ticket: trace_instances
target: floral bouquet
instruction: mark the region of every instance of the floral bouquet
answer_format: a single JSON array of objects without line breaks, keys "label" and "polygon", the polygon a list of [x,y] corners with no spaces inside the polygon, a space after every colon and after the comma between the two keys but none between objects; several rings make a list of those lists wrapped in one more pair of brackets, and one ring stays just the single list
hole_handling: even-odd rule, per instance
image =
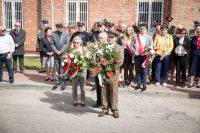
[{"label": "floral bouquet", "polygon": [[111,45],[107,44],[108,43],[95,42],[95,44],[88,47],[88,53],[86,54],[86,58],[89,69],[90,70],[96,75],[96,74],[100,74],[100,75],[104,81],[105,80],[108,82],[112,81],[113,79],[114,74],[117,74],[118,68],[121,66],[122,62],[121,57],[121,53],[120,55],[121,50],[117,50],[117,49],[112,47]]},{"label": "floral bouquet", "polygon": [[63,61],[62,64],[61,64],[63,68],[63,73],[62,71],[61,75],[65,75],[65,74],[69,73],[69,74],[71,78],[80,77],[82,75],[86,68],[86,63],[84,57],[81,53],[77,52],[71,52],[67,54],[66,53],[63,57]]}]

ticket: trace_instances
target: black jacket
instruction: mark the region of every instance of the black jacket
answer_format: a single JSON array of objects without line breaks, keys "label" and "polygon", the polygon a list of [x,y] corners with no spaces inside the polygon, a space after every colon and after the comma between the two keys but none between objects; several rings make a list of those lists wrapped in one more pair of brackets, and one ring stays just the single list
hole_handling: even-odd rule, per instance
[{"label": "black jacket", "polygon": [[47,57],[50,55],[47,55],[47,52],[53,52],[53,50],[51,46],[53,42],[53,40],[51,40],[49,41],[47,37],[48,36],[44,36],[41,38],[42,48],[43,53],[44,51],[44,56]]},{"label": "black jacket", "polygon": [[10,31],[10,35],[11,35],[13,39],[15,44],[18,44],[18,47],[15,47],[15,51],[14,51],[13,55],[24,55],[25,53],[24,47],[24,43],[26,38],[26,32],[24,30],[20,29],[18,34],[16,30],[17,29],[14,29]]},{"label": "black jacket", "polygon": [[74,33],[70,39],[70,41],[71,43],[76,36],[77,36],[81,38],[83,42],[83,45],[87,45],[88,42],[90,42],[90,34],[88,32],[84,31],[82,32],[78,31]]}]

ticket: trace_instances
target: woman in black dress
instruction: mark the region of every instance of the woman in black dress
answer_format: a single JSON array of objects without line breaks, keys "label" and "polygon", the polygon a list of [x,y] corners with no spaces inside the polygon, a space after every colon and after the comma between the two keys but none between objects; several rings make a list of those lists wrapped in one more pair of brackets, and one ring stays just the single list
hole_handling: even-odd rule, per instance
[{"label": "woman in black dress", "polygon": [[194,77],[197,77],[198,79],[197,87],[200,88],[200,28],[199,26],[196,30],[196,36],[193,37],[191,41],[191,46],[190,57],[190,61],[189,74],[191,77],[191,82],[189,86],[190,87],[191,87],[195,84],[193,83]]}]

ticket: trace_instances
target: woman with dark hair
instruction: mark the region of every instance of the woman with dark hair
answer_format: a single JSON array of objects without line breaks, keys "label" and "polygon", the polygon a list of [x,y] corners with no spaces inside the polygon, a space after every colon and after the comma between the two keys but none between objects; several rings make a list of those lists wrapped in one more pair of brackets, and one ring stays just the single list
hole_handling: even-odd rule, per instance
[{"label": "woman with dark hair", "polygon": [[187,61],[187,57],[190,47],[190,40],[186,35],[187,32],[185,28],[183,28],[176,31],[178,32],[178,36],[175,38],[174,39],[174,51],[173,49],[174,56],[174,60],[176,68],[176,82],[175,86],[179,86],[183,87],[185,86],[186,78],[186,71]]},{"label": "woman with dark hair", "polygon": [[172,35],[168,34],[167,31],[168,27],[166,26],[161,26],[161,34],[156,35],[154,42],[154,48],[156,55],[154,60],[156,61],[154,63],[155,75],[156,84],[155,85],[157,86],[161,84],[163,84],[163,86],[167,86],[168,74],[170,67],[170,55],[173,48],[174,47]]},{"label": "woman with dark hair", "polygon": [[196,30],[196,36],[193,37],[191,41],[190,54],[190,63],[189,72],[189,76],[191,76],[191,82],[189,86],[187,86],[191,88],[193,85],[193,83],[194,77],[198,77],[198,80],[197,87],[200,88],[200,28],[199,26]]},{"label": "woman with dark hair", "polygon": [[45,28],[44,32],[45,34],[46,35],[41,38],[42,45],[42,48],[44,52],[43,63],[44,66],[43,66],[46,70],[46,77],[45,81],[51,80],[52,82],[53,80],[53,72],[54,62],[53,51],[51,47],[52,42],[53,44],[52,33],[52,29],[50,27],[46,27],[48,28]]}]

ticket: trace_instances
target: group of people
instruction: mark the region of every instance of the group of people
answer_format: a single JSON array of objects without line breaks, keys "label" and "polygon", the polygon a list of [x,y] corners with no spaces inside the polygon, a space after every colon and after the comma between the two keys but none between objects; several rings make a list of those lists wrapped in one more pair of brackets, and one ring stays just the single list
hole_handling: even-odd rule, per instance
[{"label": "group of people", "polygon": [[[49,80],[54,81],[53,90],[54,90],[60,85],[63,91],[66,87],[66,82],[70,77],[65,75],[61,75],[62,69],[62,56],[68,53],[69,49],[73,49],[74,51],[79,52],[84,56],[87,52],[87,47],[90,43],[98,41],[106,43],[119,50],[121,54],[121,60],[123,60],[119,73],[114,75],[112,82],[102,82],[99,76],[95,76],[95,86],[97,97],[96,103],[93,107],[102,107],[102,112],[98,115],[101,117],[109,113],[109,108],[110,108],[115,118],[119,118],[118,107],[118,86],[122,83],[129,86],[133,80],[134,76],[136,79],[136,84],[135,89],[141,89],[141,92],[146,90],[150,81],[155,81],[155,85],[157,86],[161,85],[166,86],[168,82],[169,71],[171,74],[171,81],[173,81],[174,73],[176,73],[176,83],[173,85],[184,87],[189,76],[191,80],[188,87],[194,86],[194,82],[197,78],[197,87],[200,87],[200,19],[194,22],[195,26],[193,31],[188,31],[181,25],[173,26],[172,23],[173,17],[166,17],[166,24],[162,25],[157,22],[153,25],[149,32],[146,24],[140,24],[139,26],[131,25],[126,25],[120,22],[116,23],[106,20],[95,22],[90,32],[86,32],[85,22],[77,22],[77,25],[69,25],[66,23],[57,23],[55,26],[57,31],[52,31],[52,28],[48,24],[47,20],[42,20],[42,28],[38,30],[38,39],[36,49],[40,54],[41,69],[40,72],[46,72],[45,82]],[[5,62],[9,75],[10,84],[14,82],[14,77],[13,73],[17,71],[16,60],[19,59],[20,72],[24,73],[24,43],[26,35],[26,32],[20,28],[21,24],[17,21],[15,24],[15,29],[10,31],[10,35],[5,34],[5,29],[0,26],[0,81],[2,81],[2,75],[3,63]],[[77,88],[80,84],[81,94],[81,106],[85,107],[85,94],[84,87],[87,77],[89,77],[89,71],[85,70],[82,76],[77,78],[72,78],[72,89],[73,105],[78,106],[77,97]],[[11,57],[13,57],[13,68],[11,65]]]}]

